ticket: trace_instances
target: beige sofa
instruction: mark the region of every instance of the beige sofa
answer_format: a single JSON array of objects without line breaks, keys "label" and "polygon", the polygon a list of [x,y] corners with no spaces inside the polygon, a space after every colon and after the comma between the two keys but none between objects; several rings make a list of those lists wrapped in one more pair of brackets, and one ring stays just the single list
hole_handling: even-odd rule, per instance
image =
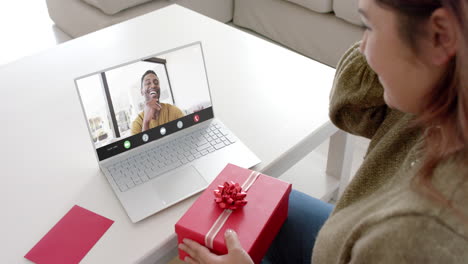
[{"label": "beige sofa", "polygon": [[46,0],[50,17],[60,29],[72,37],[77,37],[163,7],[176,3],[224,23],[231,22],[236,26],[246,28],[307,56],[332,66],[335,66],[342,53],[353,43],[361,38],[362,29],[357,11],[357,0]]},{"label": "beige sofa", "polygon": [[354,43],[362,37],[363,30],[358,13],[358,0],[235,0],[234,25],[250,29],[307,56],[331,66],[335,66],[342,54]]}]

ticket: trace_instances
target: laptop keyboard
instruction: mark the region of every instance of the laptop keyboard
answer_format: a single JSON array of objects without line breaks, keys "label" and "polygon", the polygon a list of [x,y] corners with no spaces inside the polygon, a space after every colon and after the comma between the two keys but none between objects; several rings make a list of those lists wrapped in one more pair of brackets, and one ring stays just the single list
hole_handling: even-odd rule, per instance
[{"label": "laptop keyboard", "polygon": [[182,137],[158,146],[129,158],[110,165],[107,168],[113,178],[119,187],[120,191],[124,192],[136,186],[185,164],[209,154],[235,142],[235,138],[224,128],[220,124],[212,123],[208,127],[193,131],[193,132]]}]

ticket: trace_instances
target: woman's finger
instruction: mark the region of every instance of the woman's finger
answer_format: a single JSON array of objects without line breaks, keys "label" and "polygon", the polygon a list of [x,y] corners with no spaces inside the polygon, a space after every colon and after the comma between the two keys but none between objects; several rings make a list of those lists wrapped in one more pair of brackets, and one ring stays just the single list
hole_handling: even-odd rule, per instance
[{"label": "woman's finger", "polygon": [[241,249],[242,251],[242,246],[235,231],[231,229],[227,229],[225,233],[225,240],[228,251],[229,252],[230,252],[235,249]]},{"label": "woman's finger", "polygon": [[178,248],[179,246],[179,250],[180,249],[188,254],[188,255],[193,256],[195,253],[192,249],[185,244],[179,244]]},{"label": "woman's finger", "polygon": [[[211,255],[213,255],[207,248],[192,240],[188,239],[183,239],[183,245],[181,249],[185,251],[192,258],[196,261],[201,262],[209,262],[208,260],[210,259]],[[188,249],[187,250],[187,251],[183,249],[184,248]]]},{"label": "woman's finger", "polygon": [[201,263],[195,260],[189,256],[187,256],[184,258],[184,262],[191,264],[199,264]]}]

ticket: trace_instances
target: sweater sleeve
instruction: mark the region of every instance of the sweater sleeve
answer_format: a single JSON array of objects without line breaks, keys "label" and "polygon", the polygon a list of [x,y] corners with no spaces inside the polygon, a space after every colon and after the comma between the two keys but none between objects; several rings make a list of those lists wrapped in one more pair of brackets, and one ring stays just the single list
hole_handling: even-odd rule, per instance
[{"label": "sweater sleeve", "polygon": [[377,75],[369,66],[365,58],[359,50],[360,43],[356,43],[344,54],[337,66],[335,77],[332,90],[330,97],[330,107],[329,112],[330,118],[335,125],[346,132],[364,137],[371,138],[384,120],[387,113],[387,107],[383,98],[383,89],[378,79]]},{"label": "sweater sleeve", "polygon": [[362,235],[355,243],[348,259],[350,264],[371,263],[401,263],[399,264],[422,263],[428,264],[437,263],[466,263],[468,256],[468,239],[453,231],[433,217],[413,215],[396,217],[373,226],[366,231]]}]

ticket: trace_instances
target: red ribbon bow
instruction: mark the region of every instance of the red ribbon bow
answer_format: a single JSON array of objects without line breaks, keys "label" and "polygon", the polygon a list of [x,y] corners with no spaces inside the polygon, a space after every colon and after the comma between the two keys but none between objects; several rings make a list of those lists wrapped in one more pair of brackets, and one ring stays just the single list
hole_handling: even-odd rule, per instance
[{"label": "red ribbon bow", "polygon": [[221,209],[226,209],[235,210],[240,207],[244,206],[248,202],[244,199],[248,193],[242,191],[240,184],[232,182],[225,182],[224,185],[219,185],[217,190],[214,189],[215,201]]}]

